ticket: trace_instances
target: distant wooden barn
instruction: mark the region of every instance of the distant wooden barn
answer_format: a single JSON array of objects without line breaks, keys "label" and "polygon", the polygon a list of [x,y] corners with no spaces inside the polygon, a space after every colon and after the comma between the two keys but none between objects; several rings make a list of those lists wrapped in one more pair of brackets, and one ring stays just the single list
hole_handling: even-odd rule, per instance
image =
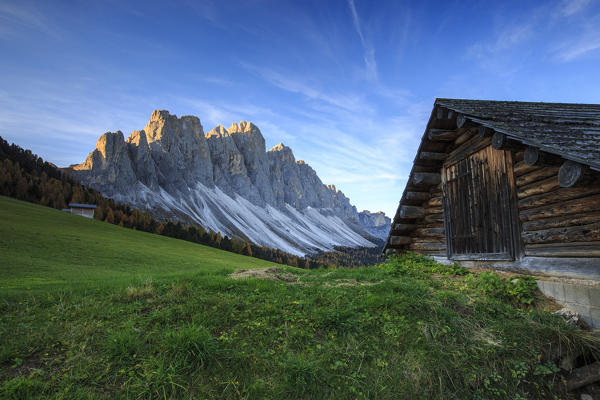
[{"label": "distant wooden barn", "polygon": [[69,209],[64,209],[64,211],[68,211],[72,213],[73,214],[78,215],[89,218],[94,218],[94,214],[96,207],[97,209],[96,205],[88,204],[73,203],[69,203]]},{"label": "distant wooden barn", "polygon": [[487,266],[557,276],[600,280],[600,105],[437,99],[434,106],[391,228],[385,248],[389,254],[410,251],[431,255],[440,260],[453,260],[475,265],[485,261]]}]

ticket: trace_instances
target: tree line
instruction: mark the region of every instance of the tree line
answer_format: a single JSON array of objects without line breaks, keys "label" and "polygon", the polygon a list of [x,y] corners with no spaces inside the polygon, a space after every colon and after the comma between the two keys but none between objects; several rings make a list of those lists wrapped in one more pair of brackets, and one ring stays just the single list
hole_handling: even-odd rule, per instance
[{"label": "tree line", "polygon": [[58,209],[66,209],[69,203],[84,203],[97,205],[94,218],[103,221],[124,227],[184,240],[270,261],[308,269],[331,266],[352,266],[372,264],[379,261],[381,249],[359,248],[338,248],[333,252],[322,252],[304,257],[300,257],[280,250],[258,245],[235,237],[229,237],[194,224],[168,220],[159,220],[148,213],[105,197],[98,191],[81,184],[59,168],[15,144],[10,144],[0,136],[0,195],[6,196]]}]

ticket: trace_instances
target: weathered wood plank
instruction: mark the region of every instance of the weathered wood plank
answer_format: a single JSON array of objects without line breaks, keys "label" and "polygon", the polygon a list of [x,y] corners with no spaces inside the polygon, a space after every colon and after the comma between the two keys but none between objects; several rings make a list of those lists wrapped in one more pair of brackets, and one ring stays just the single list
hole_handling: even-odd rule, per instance
[{"label": "weathered wood plank", "polygon": [[418,224],[418,227],[421,228],[444,228],[444,224],[439,222],[434,222],[436,223],[428,223]]},{"label": "weathered wood plank", "polygon": [[521,175],[517,177],[516,182],[517,187],[528,185],[528,184],[542,180],[552,176],[556,176],[558,172],[559,168],[557,167],[542,167],[535,170],[529,173]]},{"label": "weathered wood plank", "polygon": [[445,239],[445,231],[443,227],[439,228],[420,228],[416,229],[413,233],[413,237],[434,237],[440,239]]},{"label": "weathered wood plank", "polygon": [[558,181],[560,186],[567,188],[572,187],[576,185],[581,185],[587,182],[587,178],[589,174],[586,173],[588,168],[581,164],[568,160],[562,164],[559,170],[558,175]]},{"label": "weathered wood plank", "polygon": [[523,232],[522,237],[523,242],[527,244],[547,243],[558,242],[572,242],[593,241],[600,240],[600,222],[590,224],[586,225],[563,227],[540,230]]},{"label": "weathered wood plank", "polygon": [[461,129],[460,128],[458,137],[456,138],[454,142],[454,146],[458,146],[464,143],[472,138],[475,134],[475,130],[473,129]]},{"label": "weathered wood plank", "polygon": [[550,218],[546,218],[523,222],[522,227],[523,231],[532,231],[556,228],[591,224],[600,221],[600,212],[587,212],[587,213],[556,217]]},{"label": "weathered wood plank", "polygon": [[419,187],[436,186],[441,182],[441,175],[438,173],[418,172],[420,173],[413,173],[412,179],[411,181],[412,185]]},{"label": "weathered wood plank", "polygon": [[513,172],[515,176],[515,177],[519,177],[521,175],[531,172],[535,171],[540,168],[537,166],[531,166],[527,164],[523,161],[518,161],[514,166]]},{"label": "weathered wood plank", "polygon": [[438,106],[436,110],[436,118],[439,120],[446,119],[447,115],[447,111],[444,107],[440,107]]},{"label": "weathered wood plank", "polygon": [[423,151],[419,153],[419,158],[420,160],[431,161],[443,161],[447,157],[447,153],[427,152]]},{"label": "weathered wood plank", "polygon": [[[433,197],[428,200],[426,204],[427,207],[442,207],[443,203],[442,200],[442,196],[436,196],[438,197]],[[441,209],[440,213],[442,211]]]},{"label": "weathered wood plank", "polygon": [[434,141],[447,142],[453,141],[457,137],[457,133],[455,130],[439,129],[430,128],[428,131],[428,137],[430,141]]},{"label": "weathered wood plank", "polygon": [[443,213],[439,213],[441,214],[432,214],[426,215],[423,221],[424,224],[439,223],[444,221]]},{"label": "weathered wood plank", "polygon": [[437,237],[430,236],[432,237],[412,237],[412,244],[418,245],[421,244],[437,243],[438,244],[445,244],[445,240],[443,237],[435,236]]},{"label": "weathered wood plank", "polygon": [[515,164],[521,161],[523,161],[524,156],[524,152],[523,150],[519,150],[519,151],[514,152],[512,156],[513,157],[513,161]]},{"label": "weathered wood plank", "polygon": [[525,253],[527,256],[544,257],[600,257],[600,242],[596,241],[594,242],[582,242],[560,243],[538,244],[533,244],[525,246]]},{"label": "weathered wood plank", "polygon": [[544,218],[548,218],[594,211],[600,211],[600,195],[587,196],[588,197],[561,202],[521,211],[519,216],[522,222]]},{"label": "weathered wood plank", "polygon": [[433,214],[442,213],[443,211],[442,207],[438,206],[430,206],[432,207],[426,206],[428,207],[424,207],[424,211],[426,215]]},{"label": "weathered wood plank", "polygon": [[412,240],[411,237],[405,236],[390,236],[389,243],[392,246],[400,246],[410,244]]},{"label": "weathered wood plank", "polygon": [[526,148],[524,155],[524,159],[525,163],[531,166],[557,166],[562,162],[562,158],[556,155],[545,152],[536,147],[530,146]]},{"label": "weathered wood plank", "polygon": [[562,188],[550,192],[528,197],[519,201],[518,205],[520,210],[525,210],[531,208],[538,207],[563,201],[589,196],[600,193],[600,184],[583,187],[567,188]]},{"label": "weathered wood plank", "polygon": [[466,142],[461,145],[449,154],[444,163],[445,166],[450,165],[459,161],[465,158],[470,154],[474,153],[490,145],[491,143],[491,138],[489,137],[481,139],[478,135],[476,135]]},{"label": "weathered wood plank", "polygon": [[461,128],[466,127],[473,124],[464,114],[458,114],[457,117],[457,128]]},{"label": "weathered wood plank", "polygon": [[484,126],[479,126],[478,129],[478,134],[481,138],[490,137],[494,135],[494,130],[491,128]]},{"label": "weathered wood plank", "polygon": [[405,193],[405,196],[404,201],[410,204],[417,203],[422,203],[430,199],[431,195],[429,192],[416,192],[410,191]]},{"label": "weathered wood plank", "polygon": [[420,207],[404,205],[400,207],[400,218],[413,219],[419,219],[424,217],[425,215],[424,208]]},{"label": "weathered wood plank", "polygon": [[431,242],[414,242],[409,245],[409,249],[411,250],[418,251],[437,251],[441,252],[446,250],[446,246],[445,243]]},{"label": "weathered wood plank", "polygon": [[416,229],[417,225],[413,224],[406,224],[396,223],[398,224],[394,224],[393,229],[394,232],[400,233],[414,231],[412,230]]},{"label": "weathered wood plank", "polygon": [[492,147],[497,150],[501,150],[516,151],[522,149],[522,144],[516,141],[509,139],[505,134],[498,132],[494,132],[492,138]]},{"label": "weathered wood plank", "polygon": [[531,184],[518,188],[517,195],[519,200],[526,198],[530,196],[537,195],[544,193],[549,192],[560,187],[558,183],[558,179],[555,177],[551,177],[541,181],[535,182]]},{"label": "weathered wood plank", "polygon": [[538,147],[528,146],[525,151],[524,156],[524,161],[527,165],[531,166],[535,166],[539,163],[541,159],[540,154],[541,152]]}]

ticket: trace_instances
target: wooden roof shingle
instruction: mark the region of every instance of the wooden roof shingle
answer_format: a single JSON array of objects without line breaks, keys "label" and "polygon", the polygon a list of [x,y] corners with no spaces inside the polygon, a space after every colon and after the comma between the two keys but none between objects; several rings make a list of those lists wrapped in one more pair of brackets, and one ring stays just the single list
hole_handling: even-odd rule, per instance
[{"label": "wooden roof shingle", "polygon": [[472,121],[491,128],[527,145],[538,147],[540,150],[588,165],[594,169],[600,170],[600,104],[580,104],[477,100],[451,99],[437,99],[435,104],[452,110],[465,116]]}]

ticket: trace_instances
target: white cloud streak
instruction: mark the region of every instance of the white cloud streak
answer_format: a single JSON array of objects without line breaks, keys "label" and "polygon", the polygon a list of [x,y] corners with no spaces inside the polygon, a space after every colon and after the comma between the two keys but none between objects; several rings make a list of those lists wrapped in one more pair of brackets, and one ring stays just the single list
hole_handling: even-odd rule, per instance
[{"label": "white cloud streak", "polygon": [[356,31],[360,39],[363,49],[364,53],[363,57],[365,65],[367,79],[372,80],[376,80],[378,76],[376,59],[375,58],[375,50],[371,43],[365,39],[358,14],[355,5],[354,0],[348,0],[348,4],[352,15],[353,24]]},{"label": "white cloud streak", "polygon": [[36,9],[23,4],[19,4],[6,2],[0,3],[0,38],[9,39],[17,36],[21,36],[23,31],[32,30],[38,31],[56,38],[61,36],[58,29],[52,23],[48,21],[46,17]]}]

